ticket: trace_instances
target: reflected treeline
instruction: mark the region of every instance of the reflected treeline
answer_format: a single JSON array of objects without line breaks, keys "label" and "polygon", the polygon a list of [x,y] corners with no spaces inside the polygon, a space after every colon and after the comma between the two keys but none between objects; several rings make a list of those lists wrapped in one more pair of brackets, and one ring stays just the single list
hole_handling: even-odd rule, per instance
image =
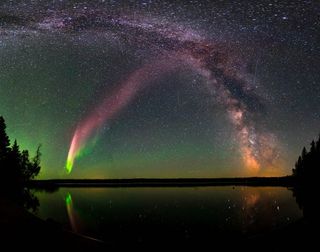
[{"label": "reflected treeline", "polygon": [[320,134],[318,140],[314,140],[310,143],[310,147],[309,152],[304,146],[301,154],[298,159],[293,170],[293,177],[295,182],[292,191],[297,203],[302,210],[305,220],[310,223],[308,224],[319,223],[319,215],[320,209],[319,205],[317,201],[319,189],[317,185],[317,181],[320,175]]},{"label": "reflected treeline", "polygon": [[21,186],[13,186],[11,187],[1,187],[0,192],[0,194],[1,198],[6,199],[14,204],[24,208],[31,211],[35,213],[38,209],[40,205],[39,200],[29,188]]},{"label": "reflected treeline", "polygon": [[315,223],[319,223],[320,218],[319,215],[320,211],[320,207],[318,201],[318,196],[317,191],[319,191],[319,189],[314,186],[303,187],[301,186],[296,186],[292,189],[293,193],[293,197],[294,196],[299,207],[302,210],[304,218],[308,223],[309,224]]},{"label": "reflected treeline", "polygon": [[25,209],[30,210],[35,213],[36,212],[38,211],[40,205],[39,200],[34,194],[34,193],[29,190],[31,189],[25,188],[24,188],[21,193],[20,199],[19,197],[18,199],[18,203],[20,200],[20,203]]},{"label": "reflected treeline", "polygon": [[40,203],[38,198],[35,194],[36,192],[43,191],[47,193],[52,193],[56,192],[60,188],[56,187],[54,188],[48,187],[50,188],[33,189],[27,188],[29,187],[19,186],[15,185],[14,187],[6,187],[1,189],[1,194],[0,196],[7,199],[21,207],[34,213],[36,213],[40,207]]}]

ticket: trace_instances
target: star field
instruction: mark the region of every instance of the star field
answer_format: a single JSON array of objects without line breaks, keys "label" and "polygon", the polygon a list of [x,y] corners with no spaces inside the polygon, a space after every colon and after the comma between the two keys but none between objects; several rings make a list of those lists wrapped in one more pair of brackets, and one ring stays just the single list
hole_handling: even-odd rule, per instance
[{"label": "star field", "polygon": [[17,138],[22,147],[34,150],[39,142],[43,147],[43,161],[42,178],[79,177],[91,178],[172,177],[268,176],[289,174],[300,149],[319,133],[320,112],[319,55],[319,22],[320,4],[316,1],[299,1],[295,2],[277,1],[174,1],[100,1],[3,1],[0,5],[0,113],[6,118],[11,138]]}]

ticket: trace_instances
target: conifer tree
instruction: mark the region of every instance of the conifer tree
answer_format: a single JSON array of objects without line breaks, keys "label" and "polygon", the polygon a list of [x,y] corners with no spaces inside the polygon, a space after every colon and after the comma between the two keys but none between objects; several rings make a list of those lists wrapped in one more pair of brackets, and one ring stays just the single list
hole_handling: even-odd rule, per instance
[{"label": "conifer tree", "polygon": [[0,178],[3,180],[4,184],[10,184],[23,183],[29,180],[34,178],[39,174],[40,170],[40,156],[41,158],[40,145],[37,149],[35,157],[30,158],[28,150],[22,150],[21,152],[19,146],[16,139],[10,148],[10,140],[6,132],[6,126],[4,118],[0,115],[0,169]]}]

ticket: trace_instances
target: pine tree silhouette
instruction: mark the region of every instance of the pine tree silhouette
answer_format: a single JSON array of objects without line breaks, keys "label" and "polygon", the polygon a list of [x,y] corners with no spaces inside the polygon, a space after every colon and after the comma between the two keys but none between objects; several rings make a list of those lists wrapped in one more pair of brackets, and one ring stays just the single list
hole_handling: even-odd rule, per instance
[{"label": "pine tree silhouette", "polygon": [[6,132],[6,126],[4,118],[0,115],[0,177],[3,185],[14,184],[18,183],[22,184],[27,181],[34,178],[39,174],[40,170],[40,156],[41,158],[40,145],[37,150],[34,158],[30,159],[29,154],[27,150],[20,151],[19,145],[15,139],[13,146],[10,146],[10,140]]},{"label": "pine tree silhouette", "polygon": [[6,126],[4,118],[1,115],[0,118],[0,167],[2,168],[6,161],[5,158],[8,154],[10,150],[10,141],[8,136],[6,133]]},{"label": "pine tree silhouette", "polygon": [[312,140],[310,150],[308,151],[304,146],[302,152],[297,161],[293,170],[293,175],[296,179],[299,184],[303,184],[306,185],[314,182],[319,178],[320,172],[320,134],[319,137],[317,141]]}]

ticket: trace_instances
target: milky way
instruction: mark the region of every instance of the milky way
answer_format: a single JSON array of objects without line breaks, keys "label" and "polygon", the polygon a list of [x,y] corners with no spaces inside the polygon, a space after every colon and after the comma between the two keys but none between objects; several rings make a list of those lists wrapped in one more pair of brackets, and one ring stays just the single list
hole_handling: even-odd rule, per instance
[{"label": "milky way", "polygon": [[[98,1],[90,4],[84,1],[74,4],[69,3],[53,4],[49,1],[38,5],[39,12],[31,6],[24,8],[22,4],[4,4],[5,13],[0,15],[1,28],[0,33],[4,42],[12,40],[22,43],[26,39],[43,36],[52,38],[54,44],[56,36],[69,39],[74,44],[85,40],[90,44],[97,44],[101,41],[107,41],[130,49],[138,62],[117,81],[114,87],[94,97],[97,102],[94,108],[83,116],[78,122],[74,122],[74,131],[68,153],[66,168],[70,174],[76,158],[81,156],[82,152],[100,129],[109,124],[134,102],[136,97],[142,92],[156,88],[158,81],[178,72],[192,72],[201,77],[201,85],[197,88],[205,91],[212,103],[223,108],[233,128],[233,134],[229,137],[236,142],[245,167],[251,175],[259,174],[262,168],[266,174],[268,169],[275,170],[279,165],[280,151],[283,146],[274,132],[265,125],[263,117],[267,117],[268,109],[265,104],[272,98],[258,89],[260,80],[256,77],[259,60],[249,47],[254,44],[262,46],[269,41],[273,45],[277,44],[272,36],[273,26],[264,27],[259,18],[251,17],[251,22],[246,28],[266,39],[258,43],[246,39],[238,29],[239,36],[235,39],[234,32],[238,27],[234,19],[226,20],[228,8],[195,2],[203,12],[204,21],[189,17],[197,13],[190,3],[183,8],[191,8],[189,13],[185,10],[179,14],[180,5],[160,4],[155,7],[148,3],[140,3],[136,7],[120,3],[116,5]],[[271,22],[288,22],[291,12],[271,13],[271,9],[291,10],[291,6],[277,6],[271,2],[266,4],[266,14],[270,10]],[[173,16],[169,13],[170,7],[175,10]],[[208,30],[205,24],[212,22]],[[246,10],[247,6],[242,6],[241,10]],[[257,9],[263,8],[257,4]],[[249,69],[254,65],[254,71]],[[246,50],[242,50],[245,44]],[[227,28],[223,29],[219,25]]]},{"label": "milky way", "polygon": [[[263,135],[258,131],[254,122],[248,118],[252,112],[248,110],[247,103],[259,103],[259,98],[250,89],[251,83],[243,77],[243,73],[236,70],[229,61],[232,56],[227,54],[221,47],[203,38],[194,31],[172,23],[158,24],[156,20],[146,20],[142,17],[128,18],[110,16],[106,13],[89,11],[74,14],[67,17],[60,17],[56,14],[52,17],[47,17],[36,26],[49,31],[79,31],[93,27],[97,29],[110,29],[117,29],[117,33],[125,33],[123,39],[128,38],[130,43],[147,45],[152,48],[162,46],[158,49],[160,55],[168,54],[180,60],[175,64],[186,64],[206,78],[208,82],[209,91],[212,91],[226,108],[237,133],[242,155],[247,168],[257,172],[263,162],[264,166],[266,160],[271,161],[277,157],[275,142],[268,139],[268,135]],[[131,74],[121,87],[105,100],[76,130],[70,148],[66,168],[70,172],[77,154],[95,129],[103,124],[129,103],[136,94],[148,80],[150,73],[161,75],[172,63],[157,63],[142,68]],[[237,88],[244,95],[240,99],[232,94],[232,88]]]}]

